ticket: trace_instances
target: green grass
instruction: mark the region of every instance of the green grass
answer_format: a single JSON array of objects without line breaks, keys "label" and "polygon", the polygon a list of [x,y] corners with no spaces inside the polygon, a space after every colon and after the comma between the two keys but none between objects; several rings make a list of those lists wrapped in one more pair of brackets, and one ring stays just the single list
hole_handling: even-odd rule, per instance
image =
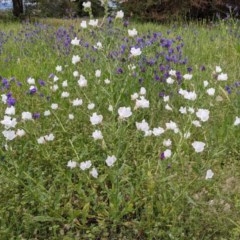
[{"label": "green grass", "polygon": [[[220,22],[210,26],[195,23],[166,25],[130,23],[129,28],[123,28],[120,20],[115,22],[113,26],[92,31],[79,28],[80,20],[62,21],[54,19],[37,24],[0,23],[0,40],[2,44],[0,59],[0,75],[10,81],[10,89],[2,88],[2,95],[11,92],[16,101],[16,112],[12,117],[18,121],[14,130],[22,129],[27,133],[8,142],[1,133],[0,137],[2,144],[0,166],[0,239],[176,239],[240,239],[240,223],[239,219],[240,207],[239,193],[240,167],[240,128],[233,125],[236,117],[240,117],[240,105],[238,87],[233,87],[230,95],[224,88],[240,81],[240,61],[238,27],[237,22],[224,23]],[[136,44],[134,38],[125,43],[122,38],[128,36],[127,29],[137,28],[139,38],[147,39],[154,32],[160,32],[163,39],[174,39],[173,48],[176,53],[177,35],[183,39],[182,55],[188,59],[188,64],[171,63],[171,68],[178,71],[183,75],[187,73],[187,67],[191,67],[193,78],[177,84],[176,77],[171,77],[176,80],[172,85],[155,80],[156,71],[160,77],[159,64],[167,65],[166,60],[160,58],[153,66],[147,65],[144,59],[155,58],[157,52],[165,50],[156,42],[142,48],[142,55],[135,57],[129,57],[130,47]],[[192,120],[199,120],[194,113],[181,114],[178,109],[182,107],[193,107],[195,112],[200,108],[210,110],[209,120],[201,123],[202,127],[194,127]],[[141,122],[144,118],[151,128],[163,127],[166,131],[160,136],[146,136],[136,128],[136,122]],[[135,101],[131,99],[131,94],[139,93],[141,86],[146,89],[145,97],[150,103],[150,108],[135,109]],[[91,168],[83,171],[78,167],[70,169],[67,165],[70,160],[80,163],[89,160],[93,163]],[[197,98],[193,101],[184,99],[178,92],[180,88],[196,92]],[[76,33],[82,44],[88,43],[91,47],[63,45],[65,40],[74,38]],[[118,109],[123,106],[131,107],[132,115],[124,120],[119,119]],[[77,71],[88,79],[88,86],[84,88],[79,87],[77,82],[79,78],[73,77],[73,71]],[[214,72],[217,65],[221,67],[223,72],[228,74],[228,81],[218,81]],[[29,94],[29,85],[26,80],[30,77],[35,78],[37,90],[36,94]],[[94,112],[103,116],[103,122],[98,125],[91,125],[90,118]],[[127,50],[115,60],[109,58],[109,52],[119,51],[124,43]],[[196,153],[191,144],[195,141],[200,141],[206,144],[203,152]],[[22,112],[40,113],[40,118],[23,121]],[[54,133],[54,140],[39,144],[37,139],[50,133]],[[175,121],[179,129],[178,133],[166,129],[166,122]],[[105,162],[107,156],[116,156],[117,160],[112,167],[108,167]],[[94,140],[92,136],[93,130],[101,130],[104,140]],[[168,158],[161,159],[161,155],[167,149],[171,149],[172,155]],[[0,108],[2,121],[8,105],[1,103]],[[93,51],[91,46],[95,45],[99,41],[103,44],[103,49]],[[71,63],[73,55],[80,55],[81,61],[75,65]],[[73,106],[72,101],[77,98],[84,100],[81,106]],[[215,89],[215,96],[206,95],[206,89],[211,87]],[[169,102],[158,96],[161,91],[170,96]],[[208,168],[214,172],[212,179],[205,179]],[[90,173],[94,166],[98,172],[98,177],[94,178]],[[172,145],[167,147],[162,144],[165,139],[171,139]],[[56,74],[60,80],[54,82],[49,74]],[[62,92],[67,92],[71,95],[66,99],[61,97]],[[59,107],[55,110],[51,109],[51,103],[57,103]],[[101,69],[101,76],[96,78],[95,73],[97,69]],[[55,71],[58,64],[64,68],[62,72]],[[95,103],[95,109],[88,109],[88,103]],[[56,83],[59,88],[56,92],[50,89]],[[129,70],[129,64],[135,65],[137,70]],[[42,86],[38,83],[39,79],[44,80],[46,85]],[[50,110],[51,116],[44,116],[45,110]],[[188,132],[192,133],[189,138],[184,138],[184,134]],[[67,88],[61,85],[66,79],[68,83]],[[206,79],[209,83],[208,88],[202,84]],[[173,111],[164,109],[167,103]],[[74,119],[70,120],[68,114],[74,114]],[[110,84],[105,84],[104,79],[110,79]],[[114,111],[108,110],[110,104]],[[5,130],[2,123],[1,131]],[[205,71],[201,70],[204,65]]]}]

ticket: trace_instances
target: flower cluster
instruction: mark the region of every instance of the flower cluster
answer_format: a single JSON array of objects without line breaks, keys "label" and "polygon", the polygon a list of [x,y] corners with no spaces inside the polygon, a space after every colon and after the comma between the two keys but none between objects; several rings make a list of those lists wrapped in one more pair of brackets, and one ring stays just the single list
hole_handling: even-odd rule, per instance
[{"label": "flower cluster", "polygon": [[[37,129],[34,133],[34,143],[38,143],[38,148],[43,148],[49,144],[58,144],[59,138],[69,138],[70,146],[76,156],[70,156],[66,165],[71,169],[78,168],[97,179],[102,170],[101,162],[97,160],[96,153],[105,161],[105,166],[112,169],[122,164],[124,156],[118,148],[121,144],[115,134],[129,134],[129,138],[136,140],[143,137],[143,141],[155,142],[159,158],[169,162],[176,157],[183,143],[188,152],[200,154],[208,149],[207,139],[203,134],[205,126],[212,117],[211,104],[200,106],[202,94],[195,84],[195,76],[189,67],[183,74],[176,68],[181,65],[181,71],[187,62],[182,53],[183,41],[179,35],[175,38],[165,37],[159,32],[150,33],[146,36],[140,36],[136,28],[129,29],[117,32],[108,21],[107,27],[100,25],[98,19],[91,18],[88,22],[84,19],[80,24],[79,32],[89,34],[91,41],[87,41],[79,34],[75,33],[67,39],[70,54],[69,63],[64,66],[59,64],[55,67],[55,74],[51,74],[46,82],[42,80],[37,82],[33,77],[28,77],[23,87],[26,94],[31,100],[29,105],[34,105],[35,98],[44,98],[44,103],[39,101],[36,105],[42,110],[36,112],[18,107],[18,103],[9,90],[12,84],[6,79],[2,79],[2,89],[8,93],[2,95],[2,101],[6,106],[5,113],[1,121],[3,128],[2,133],[7,144],[18,136],[31,135],[30,131],[25,131],[31,123]],[[200,82],[204,91],[205,96],[212,100],[217,92],[217,86],[207,80]],[[222,72],[221,66],[217,66],[213,74],[217,84],[228,80],[228,75]],[[125,15],[122,11],[118,11],[112,22],[119,24]],[[83,9],[91,14],[91,2],[83,2]],[[109,44],[97,33],[103,29],[108,38]],[[83,155],[79,153],[86,140],[89,145]],[[240,118],[236,116],[233,126],[240,126]],[[213,172],[208,169],[206,179],[212,178]],[[154,80],[154,89],[149,87],[150,77]],[[161,92],[160,97],[152,97],[156,90]],[[62,28],[56,33],[60,39],[63,34]],[[85,140],[81,143],[77,143],[79,134]],[[47,125],[46,131],[41,124],[42,119]],[[120,38],[116,45],[112,43],[116,38]],[[46,87],[45,92],[40,92],[41,87]],[[182,122],[176,119],[176,115],[181,117]],[[19,124],[22,128],[16,129]],[[75,141],[74,134],[78,135]],[[154,51],[148,51],[152,47]],[[87,63],[85,68],[83,63]],[[103,59],[107,61],[102,63]]]}]

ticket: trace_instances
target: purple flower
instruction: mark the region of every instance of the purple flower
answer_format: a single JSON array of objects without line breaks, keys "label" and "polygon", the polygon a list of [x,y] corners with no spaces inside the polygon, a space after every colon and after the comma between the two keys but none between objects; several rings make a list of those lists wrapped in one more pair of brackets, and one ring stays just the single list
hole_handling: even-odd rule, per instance
[{"label": "purple flower", "polygon": [[54,78],[55,75],[52,73],[51,73],[48,78]]},{"label": "purple flower", "polygon": [[108,17],[107,20],[108,20],[108,24],[114,23],[113,22],[113,21],[112,17]]},{"label": "purple flower", "polygon": [[154,75],[156,76],[154,77],[156,81],[160,81],[160,77],[158,75]]},{"label": "purple flower", "polygon": [[128,21],[124,21],[123,25],[124,27],[128,27],[129,23]]},{"label": "purple flower", "polygon": [[4,88],[9,89],[10,88],[10,84],[8,80],[5,78],[2,79],[2,84]]},{"label": "purple flower", "polygon": [[166,94],[162,91],[160,92],[159,93],[159,97],[164,97],[165,95]]},{"label": "purple flower", "polygon": [[40,79],[38,81],[39,85],[44,86],[46,85],[45,81]]},{"label": "purple flower", "polygon": [[167,167],[167,169],[170,169],[171,168],[171,164],[168,164]]},{"label": "purple flower", "polygon": [[162,64],[160,64],[159,69],[162,73],[165,69],[165,66]]},{"label": "purple flower", "polygon": [[200,68],[201,71],[205,71],[206,69],[206,68],[203,64]]},{"label": "purple flower", "polygon": [[164,153],[163,151],[160,155],[160,159],[163,160],[165,159]]},{"label": "purple flower", "polygon": [[33,86],[32,86],[29,91],[30,94],[32,95],[36,93],[37,92],[37,88]]},{"label": "purple flower", "polygon": [[8,106],[14,106],[16,102],[17,101],[13,98],[11,93],[8,93],[7,96],[7,102]]},{"label": "purple flower", "polygon": [[118,68],[117,70],[117,74],[122,74],[123,73],[123,69],[122,68]]},{"label": "purple flower", "polygon": [[33,119],[37,119],[40,118],[40,113],[36,112],[37,113],[33,113]]},{"label": "purple flower", "polygon": [[17,84],[20,88],[22,85],[22,83],[18,81],[17,80]]},{"label": "purple flower", "polygon": [[229,95],[230,93],[231,95],[232,89],[231,91],[231,87],[227,86],[226,85],[225,89]]}]

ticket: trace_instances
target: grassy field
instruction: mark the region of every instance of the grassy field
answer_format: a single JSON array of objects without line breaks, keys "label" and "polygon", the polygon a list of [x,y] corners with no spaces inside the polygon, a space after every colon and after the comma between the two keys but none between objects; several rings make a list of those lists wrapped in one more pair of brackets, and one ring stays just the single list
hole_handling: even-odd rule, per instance
[{"label": "grassy field", "polygon": [[240,26],[236,20],[221,21],[210,24],[187,23],[157,24],[128,22],[122,19],[108,19],[103,25],[99,22],[97,27],[81,24],[81,19],[69,20],[50,19],[32,23],[0,22],[0,32],[1,120],[0,185],[0,239],[134,239],[220,240],[240,239],[240,94]]}]

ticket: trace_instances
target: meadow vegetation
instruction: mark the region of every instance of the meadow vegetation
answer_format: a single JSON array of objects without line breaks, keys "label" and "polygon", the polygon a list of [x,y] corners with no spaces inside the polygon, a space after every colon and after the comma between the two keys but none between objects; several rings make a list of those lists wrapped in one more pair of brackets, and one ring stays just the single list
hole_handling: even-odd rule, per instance
[{"label": "meadow vegetation", "polygon": [[170,24],[138,23],[125,19],[121,11],[116,16],[97,22],[82,19],[64,20],[51,19],[30,23],[5,22],[0,24],[1,127],[0,178],[0,239],[201,239],[240,239],[240,189],[239,185],[240,175],[240,28],[238,20],[229,19],[208,24],[176,22]]}]

